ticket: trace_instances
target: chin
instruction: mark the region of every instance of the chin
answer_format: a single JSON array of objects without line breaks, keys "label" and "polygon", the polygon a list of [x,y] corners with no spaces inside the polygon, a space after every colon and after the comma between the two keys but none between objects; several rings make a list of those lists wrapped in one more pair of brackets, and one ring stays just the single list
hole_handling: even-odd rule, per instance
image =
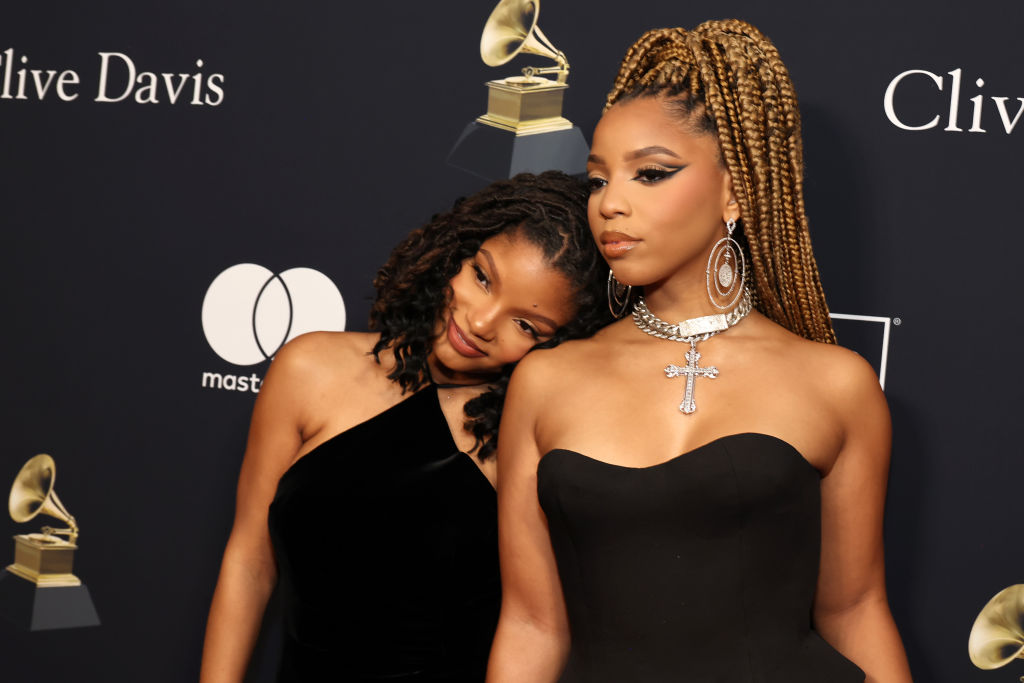
[{"label": "chin", "polygon": [[[636,287],[640,287],[657,284],[676,277],[684,271],[689,269],[689,266],[681,266],[677,263],[665,264],[660,265],[651,263],[643,264],[637,262],[631,263],[623,262],[612,267],[616,278],[621,284]],[[705,264],[701,262],[696,264],[699,268],[701,282],[703,282]]]},{"label": "chin", "polygon": [[445,343],[439,347],[435,347],[434,354],[435,360],[444,372],[451,375],[484,374],[495,371],[479,361],[486,361],[486,357],[473,359],[464,357]]},{"label": "chin", "polygon": [[631,267],[625,263],[613,264],[611,267],[615,278],[620,284],[635,287],[639,287],[657,281],[656,276],[650,274],[649,269],[638,267]]}]

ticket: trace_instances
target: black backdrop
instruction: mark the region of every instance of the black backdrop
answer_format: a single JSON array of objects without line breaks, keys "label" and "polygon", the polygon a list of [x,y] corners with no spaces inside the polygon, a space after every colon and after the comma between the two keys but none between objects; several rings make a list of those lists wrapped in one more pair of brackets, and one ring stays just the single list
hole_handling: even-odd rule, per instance
[{"label": "black backdrop", "polygon": [[[42,451],[56,457],[58,493],[83,528],[75,571],[88,584],[103,623],[95,628],[26,633],[2,627],[4,681],[184,681],[197,675],[205,617],[232,514],[234,488],[254,394],[229,377],[262,376],[267,364],[237,365],[215,353],[206,335],[237,335],[232,344],[254,346],[252,328],[205,330],[200,316],[207,289],[219,274],[237,264],[258,264],[288,285],[297,322],[304,305],[310,327],[325,319],[313,296],[329,278],[344,297],[349,329],[364,329],[372,275],[399,237],[483,182],[444,163],[450,147],[467,122],[485,111],[485,80],[511,75],[535,57],[492,70],[479,61],[477,42],[492,1],[358,3],[185,2],[158,6],[114,0],[92,3],[21,3],[4,9],[0,23],[0,80],[12,66],[0,99],[0,274],[4,316],[0,487],[8,486],[24,461]],[[630,5],[610,0],[544,0],[539,24],[572,64],[565,113],[589,137],[623,50],[645,29],[732,15],[753,21],[778,43],[800,92],[805,124],[808,205],[819,262],[832,310],[888,322],[840,321],[841,339],[887,369],[886,388],[894,418],[894,453],[886,528],[890,599],[918,681],[1016,680],[1024,664],[993,673],[974,670],[966,655],[967,634],[978,610],[998,589],[1024,580],[1018,502],[1024,467],[1015,431],[1021,409],[1017,255],[1024,246],[1018,208],[1024,118],[1012,125],[1024,99],[1024,71],[1017,46],[1024,5],[978,1],[945,8],[924,0],[853,4],[729,1],[695,7],[665,0]],[[257,309],[264,351],[272,356],[276,321],[290,309],[278,290],[256,303],[252,287],[227,299]],[[128,59],[141,80],[121,102],[98,101],[102,53],[109,53],[105,98],[124,93]],[[253,679],[265,681],[276,654],[270,637],[257,656]],[[44,521],[16,524],[2,514],[0,528],[7,536],[37,530]],[[340,544],[353,520],[321,520]],[[955,77],[960,81],[957,121],[948,121]],[[889,114],[883,100],[892,80],[915,69],[895,86]],[[25,99],[18,99],[19,69],[25,69]],[[173,105],[163,75],[180,93]]]}]

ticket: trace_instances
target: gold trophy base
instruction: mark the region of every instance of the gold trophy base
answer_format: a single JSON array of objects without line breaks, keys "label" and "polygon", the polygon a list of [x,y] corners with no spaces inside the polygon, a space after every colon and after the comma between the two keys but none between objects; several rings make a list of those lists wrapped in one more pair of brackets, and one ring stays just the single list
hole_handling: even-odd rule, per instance
[{"label": "gold trophy base", "polygon": [[15,562],[7,567],[7,571],[40,587],[80,586],[82,581],[72,573],[73,555],[78,546],[58,537],[35,533],[29,534],[15,535]]},{"label": "gold trophy base", "polygon": [[571,129],[573,123],[561,116],[564,91],[568,85],[540,77],[512,77],[488,82],[488,112],[475,120],[480,123],[514,133],[518,136],[529,135]]}]

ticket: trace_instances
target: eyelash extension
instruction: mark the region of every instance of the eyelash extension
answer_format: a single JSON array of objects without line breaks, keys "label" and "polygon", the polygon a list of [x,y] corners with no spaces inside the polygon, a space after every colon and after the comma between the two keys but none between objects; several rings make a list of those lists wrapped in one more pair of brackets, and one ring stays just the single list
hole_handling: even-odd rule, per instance
[{"label": "eyelash extension", "polygon": [[[636,174],[632,179],[645,184],[654,184],[666,180],[685,168],[685,166],[664,168],[659,166],[652,166],[639,169]],[[587,181],[591,194],[603,188],[607,184],[607,180],[597,177],[589,177]]]},{"label": "eyelash extension", "polygon": [[475,263],[471,265],[474,269],[477,280],[486,288],[489,289],[490,285],[490,280],[486,274],[480,266]]},{"label": "eyelash extension", "polygon": [[677,167],[672,167],[650,166],[639,169],[633,179],[645,184],[653,184],[662,181],[671,177],[683,169],[683,166]]},{"label": "eyelash extension", "polygon": [[515,321],[523,331],[528,333],[536,340],[540,340],[540,334],[534,327],[524,320],[520,319]]}]

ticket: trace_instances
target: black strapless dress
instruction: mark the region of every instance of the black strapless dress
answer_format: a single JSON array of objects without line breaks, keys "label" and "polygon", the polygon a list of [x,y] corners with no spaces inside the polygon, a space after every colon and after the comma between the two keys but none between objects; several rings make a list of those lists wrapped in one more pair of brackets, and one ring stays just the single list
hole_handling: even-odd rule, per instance
[{"label": "black strapless dress", "polygon": [[661,464],[646,468],[630,468],[602,462],[569,450],[553,450],[540,460],[537,491],[548,521],[568,612],[573,642],[562,683],[684,682],[692,683],[863,683],[864,673],[832,648],[811,627],[811,613],[820,557],[820,475],[790,444],[762,433],[726,436]]},{"label": "black strapless dress", "polygon": [[279,583],[285,614],[285,641],[278,681],[432,681],[483,682],[500,604],[495,491],[476,465],[455,445],[433,388],[412,395],[385,412],[325,442],[296,462],[281,478],[269,512],[269,526],[279,570]]}]

